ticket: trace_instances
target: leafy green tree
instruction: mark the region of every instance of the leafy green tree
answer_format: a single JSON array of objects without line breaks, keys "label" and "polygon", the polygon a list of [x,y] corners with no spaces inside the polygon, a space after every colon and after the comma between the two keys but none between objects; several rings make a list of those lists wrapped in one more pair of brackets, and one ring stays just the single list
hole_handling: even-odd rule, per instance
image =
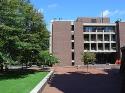
[{"label": "leafy green tree", "polygon": [[59,61],[55,56],[51,54],[47,51],[41,51],[39,54],[39,63],[40,61],[41,65],[44,65],[51,66],[59,62]]},{"label": "leafy green tree", "polygon": [[85,65],[87,65],[87,73],[88,71],[88,64],[90,64],[94,63],[94,62],[96,59],[96,54],[91,52],[86,52],[82,53],[82,60],[81,58],[82,62],[84,62]]},{"label": "leafy green tree", "polygon": [[[47,50],[49,47],[49,33],[47,30],[44,20],[43,14],[39,13],[31,4],[29,1],[30,0],[0,0],[0,51],[2,56],[1,57],[0,64],[2,64],[5,62],[14,64],[15,61],[15,63],[18,62],[24,64],[28,65],[27,64],[33,61],[36,62],[38,61],[39,51]],[[4,59],[7,59],[11,61],[4,61]],[[12,61],[14,62],[11,62]]]}]

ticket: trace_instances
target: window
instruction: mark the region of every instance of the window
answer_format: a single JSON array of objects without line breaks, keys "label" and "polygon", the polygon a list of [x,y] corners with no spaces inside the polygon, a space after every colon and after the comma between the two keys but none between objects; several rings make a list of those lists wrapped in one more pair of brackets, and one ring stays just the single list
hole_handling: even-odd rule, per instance
[{"label": "window", "polygon": [[84,41],[89,41],[89,34],[84,34]]},{"label": "window", "polygon": [[89,32],[90,31],[91,32],[92,31],[92,27],[87,26],[83,28],[84,30],[84,32]]},{"label": "window", "polygon": [[115,50],[116,50],[116,43],[112,43],[111,46],[112,49]]},{"label": "window", "polygon": [[74,35],[72,35],[71,39],[74,40]]},{"label": "window", "polygon": [[96,36],[97,35],[93,34],[91,36],[91,41],[96,41]]},{"label": "window", "polygon": [[103,50],[103,44],[102,43],[98,43],[98,50]]},{"label": "window", "polygon": [[97,32],[103,32],[104,28],[105,27],[97,27]]},{"label": "window", "polygon": [[74,31],[74,25],[71,25],[71,31]]},{"label": "window", "polygon": [[92,27],[92,30],[89,31],[93,32],[96,32],[97,27]]},{"label": "window", "polygon": [[74,60],[74,52],[72,52],[72,60]]},{"label": "window", "polygon": [[112,34],[114,35],[111,35],[111,41],[116,41],[116,35]]},{"label": "window", "polygon": [[109,35],[107,34],[108,35],[104,35],[104,39],[105,41],[109,41]]},{"label": "window", "polygon": [[97,44],[93,43],[91,45],[91,50],[96,50],[96,45]]},{"label": "window", "polygon": [[74,42],[72,42],[72,49],[74,49]]},{"label": "window", "polygon": [[110,27],[105,27],[105,30],[103,31],[108,32],[115,32],[115,27],[113,26],[108,26]]},{"label": "window", "polygon": [[109,43],[105,43],[105,50],[109,50],[110,48],[110,44]]},{"label": "window", "polygon": [[103,41],[103,35],[98,35],[97,41],[98,40],[99,41]]},{"label": "window", "polygon": [[89,43],[85,43],[84,45],[84,49],[87,50],[89,50],[90,46],[89,47]]}]

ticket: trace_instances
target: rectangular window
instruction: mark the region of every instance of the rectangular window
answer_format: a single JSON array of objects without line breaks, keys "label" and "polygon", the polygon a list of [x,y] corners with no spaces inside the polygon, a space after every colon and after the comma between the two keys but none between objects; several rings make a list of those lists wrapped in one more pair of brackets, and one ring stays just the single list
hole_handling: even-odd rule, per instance
[{"label": "rectangular window", "polygon": [[105,27],[105,30],[103,31],[108,32],[115,32],[115,26],[108,26],[110,27]]},{"label": "rectangular window", "polygon": [[74,60],[74,52],[72,52],[72,60]]},{"label": "rectangular window", "polygon": [[89,43],[85,43],[84,45],[84,49],[87,50],[89,50],[90,46],[90,44]]},{"label": "rectangular window", "polygon": [[102,43],[98,43],[98,50],[103,50],[103,44]]},{"label": "rectangular window", "polygon": [[84,34],[84,41],[89,41],[89,34]]},{"label": "rectangular window", "polygon": [[92,27],[86,26],[87,27],[83,27],[84,32],[89,32],[90,31],[91,32],[92,31]]},{"label": "rectangular window", "polygon": [[72,35],[71,39],[74,40],[74,35]]},{"label": "rectangular window", "polygon": [[107,34],[104,35],[104,40],[107,41],[111,40],[110,39],[109,35]]},{"label": "rectangular window", "polygon": [[105,50],[109,50],[110,48],[110,44],[109,43],[105,43]]},{"label": "rectangular window", "polygon": [[74,25],[71,25],[71,31],[74,31]]},{"label": "rectangular window", "polygon": [[91,46],[91,50],[96,50],[96,43],[92,43]]},{"label": "rectangular window", "polygon": [[112,34],[111,37],[111,41],[116,41],[116,35]]},{"label": "rectangular window", "polygon": [[103,35],[98,35],[97,41],[103,41]]},{"label": "rectangular window", "polygon": [[72,49],[74,49],[74,42],[72,42]]},{"label": "rectangular window", "polygon": [[92,30],[89,32],[96,32],[97,28],[98,27],[92,27]]},{"label": "rectangular window", "polygon": [[111,46],[112,49],[115,50],[116,50],[116,43],[112,43]]},{"label": "rectangular window", "polygon": [[91,36],[91,41],[96,41],[96,36],[97,35],[93,34]]}]

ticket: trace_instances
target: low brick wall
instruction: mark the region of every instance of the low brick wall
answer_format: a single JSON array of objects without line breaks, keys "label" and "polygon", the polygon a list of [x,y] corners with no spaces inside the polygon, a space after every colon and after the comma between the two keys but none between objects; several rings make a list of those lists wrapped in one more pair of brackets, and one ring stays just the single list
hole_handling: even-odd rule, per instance
[{"label": "low brick wall", "polygon": [[50,79],[54,72],[54,70],[53,70],[49,72],[46,77],[45,76],[43,80],[42,78],[42,82],[41,80],[38,85],[33,89],[32,89],[30,93],[42,93],[42,91],[47,83],[48,80]]}]

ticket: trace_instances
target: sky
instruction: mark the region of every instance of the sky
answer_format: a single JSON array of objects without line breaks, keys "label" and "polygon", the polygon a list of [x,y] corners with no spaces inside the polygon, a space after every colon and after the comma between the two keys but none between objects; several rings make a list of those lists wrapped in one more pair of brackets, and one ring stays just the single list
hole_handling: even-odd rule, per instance
[{"label": "sky", "polygon": [[101,17],[103,15],[105,17],[110,17],[111,21],[111,22],[115,22],[116,20],[121,19],[123,21],[125,21],[125,0],[31,0],[31,2],[37,10],[38,9],[42,14],[43,12],[45,23],[46,21],[47,27],[49,30],[49,25],[51,20],[55,18],[58,19],[60,18],[66,20],[76,20],[77,17]]}]

